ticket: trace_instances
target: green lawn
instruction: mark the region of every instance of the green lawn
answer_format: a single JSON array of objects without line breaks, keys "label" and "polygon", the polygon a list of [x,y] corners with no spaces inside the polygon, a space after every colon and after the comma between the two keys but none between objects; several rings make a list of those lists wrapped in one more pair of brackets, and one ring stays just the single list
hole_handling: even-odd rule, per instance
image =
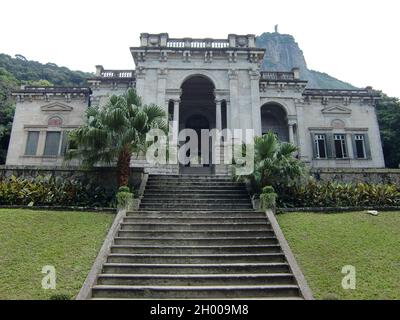
[{"label": "green lawn", "polygon": [[[307,213],[290,213],[278,215],[278,221],[314,294],[316,299],[400,299],[400,212],[385,212],[376,217],[363,213],[357,212],[355,213],[327,214]],[[356,290],[344,290],[341,285],[342,279],[345,275],[341,273],[342,267],[349,264],[356,268]]]},{"label": "green lawn", "polygon": [[[55,294],[66,294],[72,297],[76,296],[84,281],[100,248],[114,217],[114,214],[75,212],[60,212],[13,209],[0,209],[0,299],[48,299]],[[42,268],[47,265],[55,266],[57,278],[57,290],[44,290],[41,285],[42,279],[45,275],[41,273]]]}]

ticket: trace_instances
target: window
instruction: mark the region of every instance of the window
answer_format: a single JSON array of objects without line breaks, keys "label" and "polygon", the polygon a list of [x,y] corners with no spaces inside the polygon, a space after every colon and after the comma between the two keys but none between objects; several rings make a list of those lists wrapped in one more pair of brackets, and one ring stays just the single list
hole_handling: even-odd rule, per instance
[{"label": "window", "polygon": [[48,124],[49,126],[60,127],[62,124],[62,119],[60,117],[54,116],[56,117],[52,117],[48,120]]},{"label": "window", "polygon": [[341,159],[348,158],[346,143],[346,135],[344,134],[334,134],[334,140],[335,154],[337,159]]},{"label": "window", "polygon": [[31,156],[36,155],[37,151],[38,142],[39,136],[39,131],[29,131],[28,134],[25,152],[25,155],[29,155]]},{"label": "window", "polygon": [[44,153],[45,156],[57,156],[59,153],[60,142],[61,132],[52,131],[48,131],[50,132],[47,132],[46,137]]},{"label": "window", "polygon": [[365,141],[364,135],[355,135],[355,152],[356,158],[363,159],[365,159],[366,158],[366,154]]},{"label": "window", "polygon": [[327,150],[326,145],[327,147],[326,140],[326,135],[324,134],[316,134],[315,137],[314,141],[315,145],[316,157],[318,159],[323,159],[327,158]]}]

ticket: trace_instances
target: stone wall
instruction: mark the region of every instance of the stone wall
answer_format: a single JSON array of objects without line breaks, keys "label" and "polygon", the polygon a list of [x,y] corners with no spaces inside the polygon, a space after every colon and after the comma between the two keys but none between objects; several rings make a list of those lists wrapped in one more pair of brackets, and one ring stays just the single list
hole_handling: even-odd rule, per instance
[{"label": "stone wall", "polygon": [[[32,178],[40,176],[46,176],[63,177],[64,179],[79,180],[89,180],[92,182],[104,187],[106,189],[117,189],[116,172],[115,173],[116,168],[102,167],[91,169],[83,169],[75,167],[46,167],[24,166],[0,166],[0,180],[10,177],[13,175],[17,177]],[[143,168],[131,168],[130,184],[135,190],[139,190],[143,175]]]},{"label": "stone wall", "polygon": [[351,183],[361,182],[374,183],[394,183],[400,186],[400,169],[363,169],[353,168],[347,169],[343,168],[341,169],[335,168],[337,169],[311,169],[311,175],[319,181],[333,181]]}]

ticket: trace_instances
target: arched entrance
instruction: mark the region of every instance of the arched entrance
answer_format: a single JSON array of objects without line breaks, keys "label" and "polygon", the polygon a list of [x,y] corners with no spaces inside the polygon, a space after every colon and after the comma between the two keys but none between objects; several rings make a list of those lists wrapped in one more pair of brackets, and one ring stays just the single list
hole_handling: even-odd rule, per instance
[{"label": "arched entrance", "polygon": [[261,111],[262,135],[270,131],[274,132],[276,134],[280,141],[285,142],[289,142],[289,130],[288,123],[287,114],[284,108],[280,105],[276,103],[268,103],[262,106]]},{"label": "arched entrance", "polygon": [[[215,128],[216,110],[214,91],[215,88],[213,82],[205,76],[197,75],[186,80],[181,86],[182,92],[179,113],[180,125],[179,130],[188,129],[192,129],[196,132],[198,139],[198,154],[186,155],[196,157],[199,159],[212,159],[211,154],[212,150],[209,141],[204,141],[205,137],[202,137],[201,132],[202,129],[206,129],[210,130]],[[180,173],[211,174],[214,166],[206,164],[195,165],[192,163],[186,166],[180,166]],[[185,141],[179,141],[182,146],[188,139]],[[202,144],[208,145],[209,147],[205,149]],[[206,152],[208,153],[207,157],[203,154]]]}]

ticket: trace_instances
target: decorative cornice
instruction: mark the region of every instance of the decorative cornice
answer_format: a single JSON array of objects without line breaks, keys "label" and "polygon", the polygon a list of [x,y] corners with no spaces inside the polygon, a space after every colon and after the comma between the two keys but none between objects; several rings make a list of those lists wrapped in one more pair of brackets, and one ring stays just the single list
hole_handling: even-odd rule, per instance
[{"label": "decorative cornice", "polygon": [[321,110],[322,113],[324,114],[328,114],[337,115],[344,114],[348,115],[352,113],[352,110],[348,108],[341,106],[333,106],[331,107],[327,107]]},{"label": "decorative cornice", "polygon": [[71,112],[73,109],[73,107],[64,104],[59,102],[54,102],[49,104],[41,107],[41,111],[46,112]]}]

